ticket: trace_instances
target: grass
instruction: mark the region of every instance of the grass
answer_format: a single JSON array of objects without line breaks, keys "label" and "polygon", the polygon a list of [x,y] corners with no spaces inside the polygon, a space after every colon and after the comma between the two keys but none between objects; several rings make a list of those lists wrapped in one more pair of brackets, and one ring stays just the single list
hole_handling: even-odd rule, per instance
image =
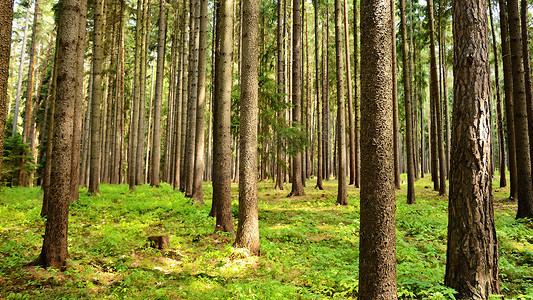
[{"label": "grass", "polygon": [[[0,299],[78,298],[103,299],[287,299],[356,298],[358,286],[359,190],[350,185],[348,192],[349,207],[335,207],[336,181],[326,181],[324,191],[313,190],[314,180],[307,181],[306,196],[286,198],[287,191],[274,190],[272,181],[259,184],[259,219],[261,242],[261,254],[258,258],[231,247],[235,236],[229,234],[213,235],[214,219],[208,217],[212,189],[209,183],[204,184],[205,206],[197,206],[164,183],[159,189],[141,185],[136,192],[129,192],[126,185],[101,185],[102,197],[88,197],[86,190],[80,190],[80,200],[72,204],[69,225],[69,239],[70,267],[65,272],[25,266],[39,255],[45,223],[39,216],[42,196],[40,188],[3,188],[0,195]],[[398,294],[401,299],[452,299],[454,291],[444,286],[447,221],[447,198],[438,196],[428,178],[416,182],[417,205],[406,205],[405,184],[397,194],[397,260]],[[533,299],[533,225],[514,219],[516,203],[507,199],[508,188],[495,188],[494,198],[497,230],[500,248],[500,277],[505,299]],[[170,236],[170,251],[164,253],[147,247],[147,236],[167,232]],[[237,214],[237,185],[232,190],[234,218]]]}]

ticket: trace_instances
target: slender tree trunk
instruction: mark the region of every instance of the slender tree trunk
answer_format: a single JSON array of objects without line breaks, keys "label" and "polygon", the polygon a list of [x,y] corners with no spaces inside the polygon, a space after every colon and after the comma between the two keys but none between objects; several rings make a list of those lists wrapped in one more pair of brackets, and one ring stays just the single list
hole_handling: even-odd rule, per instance
[{"label": "slender tree trunk", "polygon": [[359,118],[359,95],[358,91],[359,87],[358,81],[359,59],[358,47],[359,43],[359,39],[358,20],[359,12],[357,8],[357,2],[358,1],[354,0],[354,64],[354,133],[354,144],[355,158],[354,175],[355,177],[354,182],[354,186],[359,189],[360,185],[360,141]]},{"label": "slender tree trunk", "polygon": [[[35,69],[36,43],[37,29],[39,10],[39,0],[35,0],[34,7],[33,21],[32,30],[32,34],[30,43],[29,62],[28,68],[27,87],[26,99],[24,116],[23,123],[23,142],[28,144],[28,140],[31,122],[33,98],[33,92]],[[23,185],[27,185],[29,182],[23,182]]]},{"label": "slender tree trunk", "polygon": [[86,2],[82,0],[65,0],[60,2],[61,13],[58,30],[58,52],[57,77],[62,79],[57,81],[56,108],[54,116],[54,134],[53,139],[54,149],[52,160],[51,180],[55,183],[50,188],[50,201],[43,244],[41,254],[34,263],[45,267],[64,268],[68,257],[68,218],[71,195],[71,176],[72,138],[74,126],[74,107],[72,100],[79,96],[75,93],[80,90],[77,86],[83,84],[78,68],[74,67],[81,63],[78,47],[84,47],[84,41],[79,38],[79,26],[83,23],[81,19],[86,12]]},{"label": "slender tree trunk", "polygon": [[400,163],[401,151],[399,125],[399,111],[398,104],[397,81],[397,55],[396,36],[395,7],[395,0],[390,0],[391,4],[391,20],[392,32],[391,36],[392,42],[392,88],[393,110],[393,132],[394,148],[393,152],[394,158],[394,180],[396,189],[400,189],[401,185],[401,177],[400,179],[401,167]]},{"label": "slender tree trunk", "polygon": [[242,31],[243,30],[242,47],[243,53],[248,54],[242,56],[242,73],[240,111],[240,153],[241,157],[239,189],[239,200],[238,227],[234,246],[238,248],[244,248],[256,255],[260,253],[258,220],[257,177],[257,135],[258,113],[258,40],[259,0],[242,0]]},{"label": "slender tree trunk", "polygon": [[[521,20],[522,48],[522,52],[524,64],[524,78],[525,82],[527,115],[528,123],[528,130],[530,157],[533,152],[533,97],[531,73],[531,61],[529,49],[530,45],[529,40],[529,35],[528,8],[528,0],[521,0]],[[533,173],[533,159],[530,158],[532,171]]]},{"label": "slender tree trunk", "polygon": [[[285,78],[284,49],[285,46],[284,31],[285,24],[283,16],[283,0],[279,0],[277,10],[277,33],[276,31],[277,39],[277,76],[276,78],[278,86],[278,91],[279,95],[278,100],[280,104],[284,102],[285,86]],[[283,142],[279,131],[276,132],[276,162],[275,189],[284,190],[283,181],[283,170],[284,166],[283,157]],[[277,121],[282,123],[284,109],[278,109],[277,114]]]},{"label": "slender tree trunk", "polygon": [[[8,83],[9,70],[11,43],[13,12],[13,0],[9,1],[2,1],[0,4],[0,66],[3,66],[0,69],[0,153],[3,153],[4,138],[4,134],[6,118],[6,111]],[[2,182],[2,158],[0,158],[0,182]],[[1,183],[0,188],[1,190]]]},{"label": "slender tree trunk", "polygon": [[394,145],[393,136],[393,103],[392,92],[393,88],[392,77],[392,36],[391,4],[390,0],[361,1],[361,36],[366,38],[361,40],[361,57],[365,58],[361,63],[361,174],[363,179],[361,183],[361,217],[360,240],[359,273],[359,299],[397,299],[396,270],[394,165],[393,149]]},{"label": "slender tree trunk", "polygon": [[331,158],[331,153],[329,131],[329,51],[328,47],[329,41],[329,9],[326,5],[326,14],[325,33],[323,37],[324,42],[323,43],[322,65],[323,71],[322,70],[323,78],[323,92],[322,96],[323,106],[323,155],[324,161],[323,165],[324,169],[324,179],[329,181],[331,174]]},{"label": "slender tree trunk", "polygon": [[[435,46],[434,12],[433,7],[433,0],[427,0],[428,8],[428,17],[430,41],[430,88],[431,110],[431,165],[432,179],[434,183],[434,190],[439,191],[439,195],[443,189],[440,186],[443,180],[439,181],[439,169],[440,148],[438,138],[438,132],[442,130],[442,128],[439,124],[438,120],[440,96],[439,91],[439,84],[438,79]],[[442,171],[440,175],[443,176]]]},{"label": "slender tree trunk", "polygon": [[[301,126],[301,73],[302,69],[301,38],[302,29],[301,18],[301,0],[293,0],[293,8],[292,41],[293,49],[292,53],[293,57],[292,70],[292,92],[293,114],[292,123],[293,121],[293,126]],[[292,179],[292,189],[288,196],[299,196],[306,195],[303,188],[302,167],[302,152],[298,149],[293,158]]]},{"label": "slender tree trunk", "polygon": [[345,45],[346,67],[347,89],[348,113],[349,146],[349,184],[351,185],[355,183],[355,132],[353,114],[354,116],[353,107],[352,80],[350,61],[350,48],[349,44],[348,23],[348,7],[347,0],[344,0],[344,37]]},{"label": "slender tree trunk", "polygon": [[100,117],[102,98],[102,73],[104,54],[103,42],[105,9],[104,6],[104,0],[96,0],[94,10],[94,24],[93,51],[93,82],[91,116],[91,121],[92,125],[91,132],[91,157],[90,168],[91,168],[88,192],[91,194],[100,195],[99,189],[100,173],[101,139]]},{"label": "slender tree trunk", "polygon": [[401,18],[400,22],[402,41],[402,58],[403,82],[405,105],[406,138],[407,160],[407,181],[408,185],[407,190],[407,203],[411,204],[415,203],[414,177],[415,173],[414,166],[414,152],[413,145],[415,145],[413,141],[413,113],[411,93],[411,76],[408,61],[408,57],[409,55],[407,45],[407,33],[405,0],[400,0],[400,12]]},{"label": "slender tree trunk", "polygon": [[518,0],[508,0],[510,45],[512,61],[513,79],[513,92],[516,152],[518,185],[518,203],[517,218],[533,218],[533,189],[532,182],[530,152],[528,136],[527,105],[526,92],[524,78],[524,65],[523,61],[520,17],[518,4]]},{"label": "slender tree trunk", "polygon": [[510,183],[510,199],[518,199],[518,182],[516,150],[515,125],[514,118],[513,80],[512,75],[512,66],[511,57],[507,16],[507,6],[505,0],[499,0],[502,50],[504,81],[505,104],[506,122],[509,159]]},{"label": "slender tree trunk", "polygon": [[153,131],[152,150],[151,162],[152,166],[152,173],[150,185],[153,186],[159,186],[160,178],[161,139],[161,109],[163,92],[164,70],[166,42],[166,25],[167,21],[165,4],[165,0],[160,0],[159,27],[158,37],[157,68],[155,88],[154,111]]},{"label": "slender tree trunk", "polygon": [[452,0],[454,48],[454,94],[452,147],[449,204],[449,217],[445,284],[458,292],[457,299],[489,299],[490,294],[498,294],[500,290],[498,279],[498,249],[492,202],[491,153],[490,82],[489,49],[486,0]]},{"label": "slender tree trunk", "polygon": [[501,98],[500,82],[499,67],[499,61],[498,48],[496,42],[496,34],[493,19],[492,4],[489,0],[489,10],[490,22],[492,38],[492,45],[495,65],[494,65],[496,93],[496,107],[497,113],[496,117],[497,121],[498,138],[499,152],[499,161],[500,183],[500,187],[504,187],[507,185],[506,174],[506,154],[505,141],[503,119],[503,104]]},{"label": "slender tree trunk", "polygon": [[321,117],[324,112],[320,113],[320,108],[321,104],[320,97],[321,81],[319,69],[320,58],[319,55],[319,45],[320,41],[319,36],[319,30],[318,15],[319,11],[318,6],[318,0],[314,0],[313,5],[314,5],[315,23],[315,66],[316,82],[315,87],[316,93],[317,115],[317,150],[318,154],[317,163],[317,182],[316,186],[319,190],[323,190],[323,153],[324,149],[323,145],[323,141]]},{"label": "slender tree trunk", "polygon": [[[344,79],[344,69],[342,45],[343,30],[342,25],[342,18],[343,16],[341,0],[335,0],[335,35],[336,55],[337,99],[337,130],[336,134],[338,143],[337,145],[338,151],[338,170],[337,175],[338,183],[336,204],[341,205],[347,205],[346,168],[346,138],[345,131],[346,123],[345,118]],[[345,9],[347,9],[346,1],[344,4]],[[349,59],[349,54],[345,56]],[[346,18],[346,11],[344,15]],[[348,29],[344,27],[345,31]],[[348,98],[351,100],[349,94]],[[345,25],[347,23],[345,19]]]}]

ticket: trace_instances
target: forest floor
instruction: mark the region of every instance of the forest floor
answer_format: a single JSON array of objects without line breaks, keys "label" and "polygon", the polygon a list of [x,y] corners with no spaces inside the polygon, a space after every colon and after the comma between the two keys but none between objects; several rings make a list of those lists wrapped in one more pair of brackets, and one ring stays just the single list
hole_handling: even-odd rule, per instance
[{"label": "forest floor", "polygon": [[[25,266],[39,255],[44,231],[44,221],[40,216],[42,193],[40,188],[3,188],[0,195],[0,299],[78,298],[189,299],[291,299],[356,298],[358,285],[359,190],[349,185],[347,207],[335,206],[336,180],[326,181],[324,191],[314,190],[315,180],[309,180],[303,197],[286,198],[288,191],[275,190],[272,181],[259,183],[259,220],[261,243],[261,256],[255,257],[231,247],[234,238],[232,234],[214,235],[214,218],[208,217],[211,203],[212,188],[210,183],[204,183],[205,205],[196,205],[164,183],[159,189],[141,185],[135,192],[128,192],[128,185],[101,185],[101,197],[89,197],[83,188],[80,192],[80,199],[71,205],[69,236],[70,267],[64,272]],[[397,193],[397,266],[398,294],[401,299],[452,299],[453,291],[443,286],[445,267],[447,223],[447,198],[433,191],[431,183],[427,177],[416,182],[416,205],[406,205],[405,183]],[[494,194],[497,231],[500,249],[500,278],[505,299],[533,299],[533,227],[531,223],[515,220],[516,201],[507,200],[508,188],[494,188]],[[147,247],[147,237],[162,233],[170,234],[170,251],[163,252]],[[238,211],[237,185],[233,184],[232,194],[234,219]]]}]

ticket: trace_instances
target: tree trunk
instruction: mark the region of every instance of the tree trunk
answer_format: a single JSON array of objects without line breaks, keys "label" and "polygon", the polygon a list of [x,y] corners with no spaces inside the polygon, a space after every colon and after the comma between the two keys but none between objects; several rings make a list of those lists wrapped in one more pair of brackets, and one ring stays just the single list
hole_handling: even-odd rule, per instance
[{"label": "tree trunk", "polygon": [[499,161],[500,183],[500,187],[504,187],[507,185],[506,174],[506,157],[505,142],[503,116],[503,104],[501,98],[500,82],[499,69],[499,60],[498,49],[497,45],[496,38],[495,28],[493,20],[492,4],[489,0],[489,10],[490,22],[492,38],[492,45],[495,65],[494,65],[496,93],[496,107],[497,113],[496,117],[497,121],[498,138],[499,152]]},{"label": "tree trunk", "polygon": [[160,0],[159,24],[158,37],[157,60],[157,68],[155,88],[154,111],[153,131],[151,165],[152,163],[152,173],[150,185],[158,187],[160,180],[160,169],[161,147],[161,109],[163,92],[164,70],[166,43],[166,25],[167,21],[165,4],[165,0]]},{"label": "tree trunk", "polygon": [[233,51],[233,0],[223,0],[216,3],[216,42],[215,63],[216,67],[215,74],[215,97],[213,101],[214,112],[213,119],[213,200],[215,208],[216,224],[215,231],[231,232],[234,230],[231,203],[231,158],[232,154],[231,145],[232,138],[231,133],[231,103]]},{"label": "tree trunk", "polygon": [[205,156],[205,132],[206,80],[206,59],[207,37],[207,0],[200,0],[200,8],[197,20],[199,23],[199,40],[198,63],[197,103],[196,116],[196,130],[195,139],[196,143],[195,150],[194,177],[192,196],[196,202],[203,203],[202,183],[205,164],[204,160]]},{"label": "tree trunk", "polygon": [[[335,0],[335,37],[336,55],[337,99],[337,130],[336,134],[337,138],[338,160],[338,166],[337,175],[338,183],[336,204],[341,205],[347,205],[346,166],[346,136],[345,131],[346,123],[345,118],[344,79],[344,69],[342,45],[343,30],[342,25],[342,20],[343,16],[341,0]],[[349,59],[349,54],[345,56]],[[345,9],[347,9],[347,5],[345,5]],[[346,32],[348,28],[344,28]],[[351,85],[349,81],[347,85]],[[349,95],[348,100],[351,100]]]},{"label": "tree trunk", "polygon": [[323,144],[322,126],[321,117],[324,112],[320,113],[320,108],[321,104],[320,97],[321,81],[319,69],[320,58],[319,55],[319,45],[320,41],[319,37],[318,14],[318,0],[314,0],[313,3],[314,7],[315,21],[315,66],[316,82],[315,87],[316,93],[317,115],[317,152],[318,156],[317,161],[317,182],[316,186],[319,190],[323,190],[323,153],[324,149]]},{"label": "tree trunk", "polygon": [[391,20],[392,32],[391,36],[392,42],[392,89],[393,111],[393,134],[394,148],[393,152],[394,158],[394,180],[396,189],[400,189],[401,185],[401,180],[400,176],[401,172],[400,158],[402,153],[401,148],[400,142],[399,119],[398,97],[397,88],[397,55],[396,36],[395,7],[395,0],[391,0]]},{"label": "tree trunk", "polygon": [[347,0],[344,0],[344,37],[345,45],[346,67],[347,89],[348,113],[349,146],[349,184],[351,185],[355,183],[355,132],[353,114],[354,116],[353,107],[352,80],[350,62],[350,48],[349,44],[348,23],[348,7]]},{"label": "tree trunk", "polygon": [[[93,51],[93,82],[91,116],[91,121],[92,125],[91,130],[91,149],[90,176],[88,193],[99,196],[100,167],[101,145],[101,135],[100,120],[102,97],[102,73],[104,54],[103,42],[105,9],[104,6],[104,0],[96,0],[94,11],[94,24]],[[56,102],[56,110],[58,105]]]},{"label": "tree trunk", "polygon": [[361,57],[365,58],[361,63],[361,175],[365,180],[361,180],[361,217],[360,240],[359,273],[359,299],[397,299],[396,274],[395,215],[395,208],[393,140],[392,93],[392,37],[391,2],[387,0],[361,1],[361,36],[366,38],[361,40]]},{"label": "tree trunk", "polygon": [[[277,62],[276,66],[277,70],[277,76],[276,78],[278,86],[278,92],[280,95],[277,100],[281,103],[284,103],[285,85],[285,78],[284,49],[285,46],[284,31],[285,24],[283,16],[283,0],[279,0],[277,10],[278,15],[277,24]],[[283,157],[283,142],[280,133],[276,131],[276,160],[275,189],[284,190],[283,181],[283,170],[284,166]],[[284,109],[278,109],[277,116],[278,122],[282,122]]]},{"label": "tree trunk", "polygon": [[411,76],[408,62],[407,33],[405,0],[400,0],[400,12],[401,18],[400,22],[402,41],[402,58],[403,82],[405,105],[406,139],[407,161],[407,181],[408,185],[407,190],[407,204],[415,204],[415,197],[414,182],[415,178],[413,145],[415,145],[413,141],[413,113],[411,93]]},{"label": "tree trunk", "polygon": [[326,13],[325,32],[323,36],[322,66],[323,91],[322,95],[323,107],[323,153],[324,162],[323,160],[324,178],[325,180],[329,181],[331,174],[331,168],[330,161],[331,153],[329,133],[329,50],[328,46],[329,42],[329,9],[326,5]]},{"label": "tree trunk", "polygon": [[473,0],[469,1],[453,0],[452,5],[454,46],[454,98],[452,134],[450,188],[449,199],[449,217],[445,284],[458,292],[457,299],[489,299],[490,294],[498,294],[500,290],[498,280],[498,249],[492,202],[491,153],[490,84],[489,50],[486,0]]},{"label": "tree trunk", "polygon": [[50,186],[50,202],[43,244],[41,253],[35,264],[45,267],[64,268],[68,257],[68,218],[71,195],[71,179],[72,136],[74,127],[74,106],[72,102],[78,95],[79,88],[77,86],[83,84],[78,68],[74,67],[81,63],[78,47],[84,47],[84,41],[79,38],[79,26],[83,23],[81,19],[86,12],[86,0],[65,0],[60,2],[60,9],[61,13],[58,30],[58,48],[57,78],[62,79],[57,82],[56,106],[54,117],[53,141],[54,147],[52,160],[51,181],[55,183]]},{"label": "tree trunk", "polygon": [[[9,1],[2,1],[0,4],[0,66],[3,66],[0,69],[0,153],[3,153],[4,138],[4,134],[6,118],[6,109],[8,84],[10,55],[13,13],[13,0]],[[2,181],[2,159],[0,159],[0,184]],[[0,188],[1,190],[1,183]]]},{"label": "tree trunk", "polygon": [[532,182],[530,152],[528,137],[528,127],[526,98],[526,94],[524,78],[524,67],[522,49],[521,29],[518,0],[508,0],[509,25],[510,45],[512,61],[513,79],[513,90],[514,112],[517,173],[518,181],[518,203],[517,218],[533,218],[533,189]]},{"label": "tree trunk", "polygon": [[242,32],[242,51],[248,55],[242,55],[242,70],[240,112],[240,166],[238,227],[234,246],[238,248],[245,248],[253,254],[258,255],[260,251],[259,238],[258,218],[257,179],[257,135],[258,113],[258,39],[259,1],[255,0],[242,0]]},{"label": "tree trunk", "polygon": [[357,8],[357,2],[358,1],[354,0],[354,133],[355,160],[354,173],[355,178],[354,182],[354,186],[359,189],[360,185],[360,147],[359,112],[359,95],[358,91],[359,87],[358,81],[359,59],[358,47],[359,43],[359,34],[357,25],[358,21],[359,12]]},{"label": "tree trunk", "polygon": [[[293,0],[293,10],[292,43],[293,47],[292,56],[293,63],[292,64],[292,98],[293,108],[292,125],[296,126],[301,126],[301,74],[302,69],[301,36],[302,31],[301,16],[301,0]],[[299,196],[306,195],[303,188],[302,167],[302,152],[298,149],[294,155],[293,159],[292,178],[292,189],[288,196]]]},{"label": "tree trunk", "polygon": [[[528,123],[528,130],[530,157],[532,152],[533,154],[533,97],[531,73],[531,60],[529,50],[530,45],[529,40],[529,34],[528,7],[528,0],[521,0],[521,18],[522,50],[524,65],[524,78],[525,82],[527,115]],[[533,159],[530,158],[531,164],[533,173]]]},{"label": "tree trunk", "polygon": [[[434,12],[433,5],[433,0],[427,0],[430,43],[430,94],[432,111],[431,116],[432,121],[431,124],[431,165],[432,179],[434,183],[434,190],[439,191],[439,195],[444,194],[445,186],[441,187],[443,180],[439,180],[439,170],[441,157],[440,156],[440,132],[442,132],[442,126],[439,125],[439,112],[440,102],[439,85],[437,72],[437,68],[435,46]],[[443,170],[440,170],[440,177],[444,176]],[[440,117],[442,122],[442,113]],[[444,165],[444,160],[441,164]],[[445,183],[445,176],[444,178],[444,185]]]},{"label": "tree trunk", "polygon": [[[27,88],[25,108],[23,123],[23,142],[28,143],[29,134],[31,123],[32,110],[33,98],[33,91],[35,70],[36,43],[37,27],[39,11],[39,0],[35,0],[34,6],[34,10],[31,41],[30,42],[29,63],[28,67]],[[29,182],[23,182],[22,185],[27,185]]]},{"label": "tree trunk", "polygon": [[507,136],[509,157],[510,185],[510,199],[518,199],[518,188],[516,148],[514,113],[513,84],[512,73],[512,67],[508,27],[507,14],[507,6],[505,0],[499,0],[502,49],[504,80],[505,106],[506,120]]}]

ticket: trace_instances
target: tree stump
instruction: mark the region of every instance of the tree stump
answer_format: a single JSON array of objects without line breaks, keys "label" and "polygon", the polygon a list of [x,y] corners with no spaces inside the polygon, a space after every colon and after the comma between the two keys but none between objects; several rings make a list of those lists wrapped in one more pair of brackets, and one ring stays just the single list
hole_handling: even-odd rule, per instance
[{"label": "tree stump", "polygon": [[161,235],[149,236],[148,239],[150,247],[157,249],[162,250],[169,246],[170,244],[169,240],[169,236],[168,234],[165,234]]}]

